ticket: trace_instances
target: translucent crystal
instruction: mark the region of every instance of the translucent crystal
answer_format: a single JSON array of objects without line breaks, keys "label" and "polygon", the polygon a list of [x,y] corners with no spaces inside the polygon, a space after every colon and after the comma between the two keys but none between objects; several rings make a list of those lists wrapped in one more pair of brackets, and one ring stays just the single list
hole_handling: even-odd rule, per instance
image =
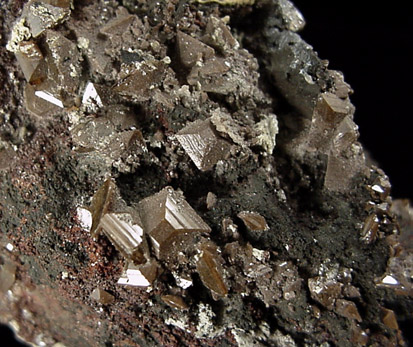
[{"label": "translucent crystal", "polygon": [[371,214],[365,219],[360,235],[361,240],[366,243],[369,244],[375,241],[377,237],[377,235],[379,224],[379,220],[376,214],[374,213],[372,214]]},{"label": "translucent crystal", "polygon": [[392,329],[398,330],[399,328],[397,321],[396,316],[393,310],[388,309],[383,307],[381,310],[381,317],[383,324]]},{"label": "translucent crystal", "polygon": [[158,266],[155,261],[151,261],[144,264],[137,265],[130,263],[126,266],[126,269],[119,279],[118,284],[128,285],[133,286],[146,287],[150,286],[158,276]]},{"label": "translucent crystal", "polygon": [[324,277],[316,277],[308,279],[308,286],[310,290],[311,296],[313,299],[317,301],[328,309],[332,309],[336,300],[341,296],[341,292],[343,284],[334,280],[329,280]]},{"label": "translucent crystal", "polygon": [[63,103],[58,94],[57,97],[52,94],[52,97],[55,102],[50,102],[41,97],[48,95],[46,92],[41,93],[39,98],[39,91],[42,92],[42,90],[36,90],[36,88],[30,84],[26,84],[24,92],[25,104],[28,111],[39,117],[44,118],[42,117],[52,116],[62,111],[62,107]]},{"label": "translucent crystal", "polygon": [[90,296],[90,297],[96,301],[101,304],[106,305],[113,303],[115,299],[113,295],[112,295],[106,291],[100,288],[95,288],[92,292]]},{"label": "translucent crystal", "polygon": [[48,68],[48,73],[47,77],[66,93],[72,94],[77,92],[79,85],[79,79],[81,75],[80,56],[77,45],[56,31],[47,30],[45,36],[46,50],[47,54],[46,57]]},{"label": "translucent crystal", "polygon": [[188,309],[188,305],[185,302],[182,297],[175,295],[163,295],[164,296],[161,296],[162,301],[163,301],[168,305],[173,308],[177,309],[184,310]]},{"label": "translucent crystal", "polygon": [[259,214],[255,212],[246,211],[242,211],[237,215],[244,223],[247,228],[251,231],[265,231],[269,229],[268,225],[264,217]]},{"label": "translucent crystal", "polygon": [[146,241],[143,235],[143,230],[139,222],[138,217],[132,218],[132,215],[128,213],[105,213],[100,220],[99,227],[108,238],[123,255],[124,257],[133,261],[139,264],[145,262],[146,256],[149,252],[146,245]]},{"label": "translucent crystal", "polygon": [[218,161],[226,158],[231,145],[228,141],[222,138],[213,127],[209,119],[204,121],[198,120],[188,125],[176,134],[178,140],[194,163],[201,171],[205,171],[211,169]]},{"label": "translucent crystal", "polygon": [[182,193],[174,190],[172,187],[166,187],[158,193],[154,195],[142,200],[139,204],[140,213],[145,232],[150,236],[153,248],[157,257],[162,257],[164,252],[167,250],[175,236],[185,233],[192,232],[211,232],[210,228],[201,218],[187,202],[184,198]]},{"label": "translucent crystal", "polygon": [[198,260],[196,264],[196,268],[199,275],[203,284],[210,290],[212,295],[215,300],[217,300],[227,295],[228,291],[227,287],[224,281],[222,271],[219,266],[216,255],[209,250],[204,248],[202,250]]},{"label": "translucent crystal", "polygon": [[30,40],[31,41],[24,41],[19,44],[18,49],[15,53],[17,59],[25,77],[28,82],[37,83],[41,82],[46,77],[41,68],[39,70],[39,66],[43,61],[43,55],[39,48],[35,42]]},{"label": "translucent crystal", "polygon": [[98,230],[101,219],[106,213],[113,212],[115,208],[118,195],[117,188],[114,182],[108,178],[95,194],[93,197],[91,205],[90,210],[92,214],[92,223],[91,232],[92,236],[96,235],[99,230]]},{"label": "translucent crystal", "polygon": [[340,315],[347,318],[355,320],[359,322],[363,321],[362,320],[357,308],[354,302],[342,299],[337,299],[335,305],[335,312]]}]

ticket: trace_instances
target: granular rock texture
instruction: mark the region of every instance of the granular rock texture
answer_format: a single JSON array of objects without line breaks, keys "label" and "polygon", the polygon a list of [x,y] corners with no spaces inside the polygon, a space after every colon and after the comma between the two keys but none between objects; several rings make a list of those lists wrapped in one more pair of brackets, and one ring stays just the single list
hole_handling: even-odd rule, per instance
[{"label": "granular rock texture", "polygon": [[0,228],[0,321],[11,326],[22,339],[38,346],[331,346],[405,346],[404,328],[412,321],[412,213],[408,202],[391,200],[389,180],[382,170],[366,162],[353,117],[355,110],[350,100],[352,90],[339,71],[333,71],[297,33],[306,24],[301,14],[289,0],[243,1],[203,1],[30,0],[26,3],[6,0],[0,9],[0,78],[4,87],[0,92]]}]

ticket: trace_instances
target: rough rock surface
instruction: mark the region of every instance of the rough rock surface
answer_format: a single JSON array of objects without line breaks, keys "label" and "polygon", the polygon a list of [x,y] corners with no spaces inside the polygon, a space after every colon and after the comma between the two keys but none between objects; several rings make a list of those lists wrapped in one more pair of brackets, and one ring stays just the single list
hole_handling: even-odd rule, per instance
[{"label": "rough rock surface", "polygon": [[31,0],[27,2],[4,0],[0,9],[0,81],[4,87],[0,91],[0,322],[8,325],[24,340],[38,346],[213,346],[324,346],[405,345],[401,328],[412,321],[412,212],[408,202],[392,202],[389,181],[383,171],[366,163],[353,118],[354,109],[349,97],[352,92],[340,72],[333,71],[297,33],[305,25],[302,15],[289,0],[243,1],[201,1]]}]

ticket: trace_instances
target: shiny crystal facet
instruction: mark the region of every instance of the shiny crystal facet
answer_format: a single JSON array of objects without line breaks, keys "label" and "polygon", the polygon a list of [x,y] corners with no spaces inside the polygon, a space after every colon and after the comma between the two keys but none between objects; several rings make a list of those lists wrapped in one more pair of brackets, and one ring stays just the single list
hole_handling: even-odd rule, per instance
[{"label": "shiny crystal facet", "polygon": [[131,214],[127,213],[105,213],[100,220],[99,227],[121,253],[128,259],[130,259],[137,263],[143,263],[145,260],[145,254],[148,253],[145,241],[143,234],[143,230],[139,222],[138,218],[132,218]]},{"label": "shiny crystal facet", "polygon": [[201,254],[196,264],[197,271],[200,277],[203,284],[210,290],[212,295],[215,300],[217,300],[227,295],[228,291],[227,287],[224,281],[222,271],[218,263],[216,255],[208,249],[204,248],[201,252]]},{"label": "shiny crystal facet", "polygon": [[228,141],[222,138],[213,127],[209,119],[204,121],[198,120],[188,125],[176,135],[178,140],[194,163],[200,170],[205,171],[211,169],[218,161],[226,158],[231,145]]},{"label": "shiny crystal facet", "polygon": [[95,194],[93,197],[90,209],[92,214],[92,221],[91,234],[94,235],[98,232],[98,229],[101,219],[106,213],[113,212],[116,201],[118,195],[116,185],[111,179],[107,179],[104,183]]},{"label": "shiny crystal facet", "polygon": [[255,212],[246,211],[242,211],[237,215],[244,223],[247,228],[251,231],[264,231],[269,229],[268,225],[264,217],[259,214]]},{"label": "shiny crystal facet", "polygon": [[90,296],[93,299],[99,303],[103,305],[111,304],[114,300],[115,299],[113,295],[112,295],[106,291],[100,288],[95,288],[92,292]]},{"label": "shiny crystal facet", "polygon": [[175,295],[165,295],[161,296],[162,301],[164,302],[171,307],[177,309],[184,310],[188,309],[188,305],[185,302],[182,297]]},{"label": "shiny crystal facet", "polygon": [[166,187],[158,193],[143,200],[139,203],[140,213],[145,232],[149,234],[155,254],[159,257],[162,257],[162,252],[167,249],[174,237],[180,234],[191,232],[211,232],[210,228],[187,202],[184,198],[182,193],[173,189],[172,187]]},{"label": "shiny crystal facet", "polygon": [[158,276],[158,266],[155,261],[151,261],[144,264],[137,265],[130,263],[127,265],[126,269],[119,279],[118,284],[142,287],[147,287],[151,285]]},{"label": "shiny crystal facet", "polygon": [[40,63],[43,62],[43,55],[36,43],[33,41],[24,41],[19,44],[18,49],[15,53],[17,59],[25,77],[28,82],[32,82],[37,83],[46,77],[45,74],[41,73],[42,69],[38,69]]}]

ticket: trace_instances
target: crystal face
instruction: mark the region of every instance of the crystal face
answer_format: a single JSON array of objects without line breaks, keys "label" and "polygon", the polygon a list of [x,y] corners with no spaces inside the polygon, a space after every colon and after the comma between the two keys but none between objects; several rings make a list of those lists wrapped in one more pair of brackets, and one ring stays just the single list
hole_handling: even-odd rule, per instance
[{"label": "crystal face", "polygon": [[158,275],[158,266],[155,261],[151,261],[147,263],[140,265],[136,265],[129,263],[126,268],[126,269],[119,279],[118,284],[134,286],[141,287],[147,287],[151,285],[154,281]]},{"label": "crystal face", "polygon": [[252,231],[265,231],[269,229],[269,228],[266,221],[264,217],[257,213],[255,212],[243,211],[238,214],[238,216],[244,223],[247,228]]},{"label": "crystal face", "polygon": [[228,290],[223,279],[222,274],[216,261],[217,257],[208,249],[204,248],[205,249],[201,249],[201,253],[198,260],[196,264],[197,272],[199,273],[201,280],[206,287],[211,290],[213,297],[216,299],[226,296],[228,292]]},{"label": "crystal face", "polygon": [[168,247],[175,236],[179,234],[195,232],[204,232],[208,233],[212,230],[201,218],[185,200],[182,193],[174,190],[172,187],[166,187],[158,193],[152,196],[142,200],[139,204],[139,208],[142,221],[145,230],[150,237],[156,256],[161,258],[163,250]]},{"label": "crystal face", "polygon": [[90,297],[96,301],[101,304],[106,305],[113,303],[115,299],[113,295],[112,295],[106,291],[100,288],[95,288],[92,292],[90,296]]},{"label": "crystal face", "polygon": [[43,55],[41,51],[37,45],[34,41],[30,40],[31,41],[25,41],[20,43],[18,49],[15,53],[18,62],[22,69],[23,73],[25,77],[28,82],[37,83],[46,77],[41,73],[41,69],[39,69],[39,65],[43,62]]},{"label": "crystal face", "polygon": [[222,138],[213,127],[210,120],[201,121],[199,120],[188,125],[177,134],[177,138],[180,143],[194,163],[201,171],[205,171],[211,169],[218,161],[226,158],[231,145],[228,141]]}]

